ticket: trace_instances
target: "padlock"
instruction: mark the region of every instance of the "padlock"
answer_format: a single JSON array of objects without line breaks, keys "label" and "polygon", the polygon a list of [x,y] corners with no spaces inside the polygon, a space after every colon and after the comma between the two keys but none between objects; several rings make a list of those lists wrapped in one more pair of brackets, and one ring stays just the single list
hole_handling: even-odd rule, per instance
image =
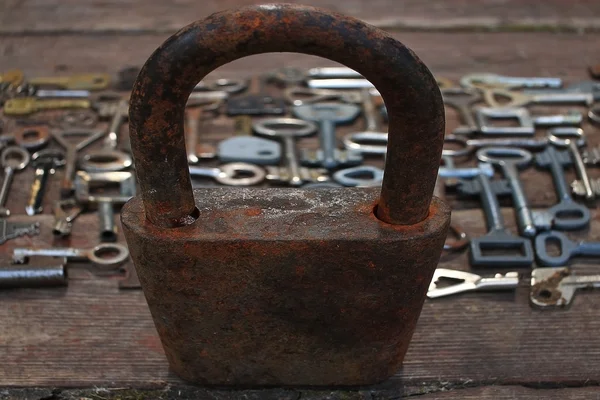
[{"label": "padlock", "polygon": [[[314,7],[287,4],[269,4],[216,13],[177,32],[155,51],[142,68],[132,92],[130,110],[131,145],[142,195],[129,201],[121,212],[125,235],[150,310],[170,366],[181,378],[198,384],[260,386],[271,385],[363,385],[383,381],[398,370],[406,352],[443,247],[450,216],[449,207],[432,196],[443,144],[444,112],[440,91],[431,73],[412,51],[383,31],[358,20]],[[192,191],[184,140],[184,106],[195,85],[217,67],[242,57],[267,52],[298,52],[331,59],[357,71],[377,87],[387,106],[390,123],[385,173],[381,188],[323,188],[319,190],[280,188],[203,188]]]}]

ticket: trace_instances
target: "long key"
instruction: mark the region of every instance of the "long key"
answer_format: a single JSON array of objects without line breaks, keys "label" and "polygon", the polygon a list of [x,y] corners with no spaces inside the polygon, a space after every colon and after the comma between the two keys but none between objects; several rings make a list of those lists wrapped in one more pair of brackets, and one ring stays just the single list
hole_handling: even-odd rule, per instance
[{"label": "long key", "polygon": [[530,301],[532,305],[539,308],[560,307],[567,307],[571,302],[577,289],[581,289],[596,288],[600,287],[600,275],[591,275],[577,276],[569,267],[559,267],[557,268],[536,268],[532,272],[530,295]]},{"label": "long key", "polygon": [[460,80],[460,85],[466,88],[483,87],[491,87],[508,89],[525,88],[560,88],[562,85],[562,78],[546,77],[513,77],[487,73],[474,73],[465,75]]},{"label": "long key", "polygon": [[[566,266],[571,259],[577,256],[585,256],[600,257],[600,242],[593,242],[581,241],[577,242],[570,240],[564,233],[557,231],[550,231],[539,234],[535,240],[535,246],[538,262],[544,266]],[[552,255],[547,252],[547,242],[559,243],[560,255]]]},{"label": "long key", "polygon": [[457,129],[456,133],[463,133],[467,134],[475,132],[478,130],[478,126],[473,114],[472,107],[475,104],[482,101],[483,99],[479,91],[474,89],[452,88],[441,89],[444,102],[444,105],[449,106],[457,110],[457,111],[463,124],[464,125]]},{"label": "long key", "polygon": [[564,127],[562,128],[554,128],[549,131],[549,138],[551,142],[559,146],[565,147],[569,150],[571,157],[574,162],[574,166],[578,177],[585,191],[585,198],[588,200],[594,199],[596,195],[594,191],[579,149],[579,141],[570,138],[564,139],[571,136],[576,138],[583,136],[583,131],[579,128],[568,128]]},{"label": "long key", "polygon": [[536,230],[531,209],[529,207],[522,184],[519,177],[519,169],[528,166],[532,159],[532,154],[525,149],[511,148],[491,147],[478,150],[477,155],[478,159],[483,162],[487,162],[499,166],[512,189],[511,193],[521,235],[530,238],[536,235]]},{"label": "long key", "polygon": [[102,90],[107,88],[110,82],[110,75],[101,73],[93,73],[91,74],[83,74],[61,77],[41,77],[29,79],[28,83],[35,86],[46,86],[59,87],[63,89],[67,89],[74,90],[78,89],[85,90]]},{"label": "long key", "polygon": [[290,186],[300,186],[306,181],[312,180],[308,174],[303,174],[297,157],[295,141],[299,138],[311,135],[317,131],[317,127],[315,123],[298,119],[290,118],[272,118],[262,120],[257,122],[253,125],[253,129],[257,134],[270,137],[278,137],[283,141],[284,147],[285,163],[283,169],[268,169],[269,174],[276,176],[281,179],[274,178],[273,180],[287,181]]},{"label": "long key", "polygon": [[[490,181],[489,177],[482,173],[477,176],[474,181],[462,181],[458,189],[463,194],[479,194],[489,231],[481,237],[471,238],[470,247],[470,261],[473,266],[496,267],[529,267],[533,263],[534,257],[532,245],[529,239],[511,234],[505,227],[497,197],[498,194],[505,194],[510,192],[506,181]],[[485,254],[487,250],[508,251],[506,255],[490,254]]]},{"label": "long key", "polygon": [[[476,110],[477,123],[481,134],[500,135],[534,135],[536,126],[552,127],[550,126],[580,126],[583,120],[583,114],[576,112],[569,112],[568,114],[535,116],[531,116],[528,110],[522,107],[516,108],[495,108],[481,107]],[[518,126],[499,126],[490,124],[490,120],[514,120],[515,118],[518,122]]]},{"label": "long key", "polygon": [[[97,140],[104,136],[104,132],[99,130],[81,129],[76,130],[56,131],[53,134],[56,141],[66,150],[65,165],[65,174],[61,184],[61,197],[65,198],[70,196],[73,192],[74,188],[73,181],[76,171],[77,153]],[[71,142],[68,138],[77,137],[82,138],[77,142]]]},{"label": "long key", "polygon": [[43,210],[42,206],[47,184],[49,177],[55,173],[56,169],[65,165],[65,154],[61,151],[50,149],[45,149],[37,152],[32,155],[32,166],[35,167],[35,174],[33,183],[31,189],[30,197],[26,205],[25,210],[28,215],[33,215],[41,213]]},{"label": "long key", "polygon": [[0,158],[0,162],[4,170],[4,179],[0,193],[0,218],[4,218],[10,216],[10,210],[5,207],[6,202],[13,177],[15,172],[23,170],[30,163],[30,157],[28,152],[17,146],[9,146],[3,150]]},{"label": "long key", "polygon": [[104,243],[88,249],[68,247],[70,248],[15,248],[13,251],[13,261],[16,263],[23,263],[27,262],[28,257],[37,256],[65,257],[69,259],[87,261],[91,262],[95,266],[102,268],[107,268],[111,269],[119,266],[125,262],[129,256],[129,252],[126,246],[116,243]]},{"label": "long key", "polygon": [[[561,230],[574,230],[581,229],[589,225],[591,217],[588,208],[575,202],[571,196],[564,172],[563,167],[573,164],[568,152],[564,151],[560,152],[553,146],[548,146],[545,151],[536,155],[535,161],[537,166],[550,169],[553,179],[558,199],[558,203],[542,213],[547,215],[546,220],[550,221],[553,228]],[[549,229],[549,226],[543,228]]]},{"label": "long key", "polygon": [[4,105],[4,115],[27,115],[38,111],[52,109],[79,108],[90,108],[91,104],[90,100],[84,99],[42,99],[34,97],[22,97],[18,98],[13,98],[6,101]]},{"label": "long key", "polygon": [[[594,101],[594,94],[582,92],[555,92],[544,94],[529,94],[496,88],[490,89],[483,89],[485,102],[491,107],[503,108],[504,107],[521,107],[533,104],[560,105],[565,104],[581,104],[589,107]],[[508,100],[508,102],[502,103],[497,100],[498,97],[503,98]]]},{"label": "long key", "polygon": [[307,150],[302,153],[302,162],[311,166],[320,166],[327,169],[333,169],[342,166],[352,166],[362,163],[362,156],[358,153],[350,151],[337,150],[335,131],[336,125],[352,123],[360,113],[360,108],[354,105],[348,104],[326,103],[318,103],[309,105],[297,106],[293,108],[293,112],[296,117],[306,120],[314,122],[319,124],[319,128],[320,149],[315,152]]},{"label": "long key", "polygon": [[[515,290],[519,283],[519,277],[517,272],[509,272],[505,274],[497,274],[493,277],[489,278],[482,277],[476,274],[463,271],[441,268],[437,268],[428,289],[427,298],[437,298],[465,292],[474,291]],[[459,282],[444,287],[440,284],[445,279]]]}]

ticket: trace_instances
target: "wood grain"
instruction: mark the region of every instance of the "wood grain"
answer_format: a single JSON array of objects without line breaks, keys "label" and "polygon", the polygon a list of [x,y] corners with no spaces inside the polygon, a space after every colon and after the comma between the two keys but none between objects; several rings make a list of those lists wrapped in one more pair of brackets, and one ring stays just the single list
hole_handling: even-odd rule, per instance
[{"label": "wood grain", "polygon": [[[360,0],[335,1],[331,0],[291,0],[290,2],[318,6],[361,18],[377,26],[394,30],[522,30],[526,31],[547,30],[567,30],[577,32],[600,29],[600,4],[591,0],[564,1],[558,0],[536,2],[513,0],[491,0],[475,1],[457,0],[450,2],[439,0],[424,3],[418,0],[376,0],[367,2]],[[103,2],[70,0],[34,1],[24,1],[8,0],[0,4],[0,34],[10,35],[21,34],[50,34],[59,33],[82,34],[109,32],[115,33],[174,32],[184,25],[220,10],[264,2],[259,0],[241,0],[201,1],[181,0],[174,2],[136,0]]]}]

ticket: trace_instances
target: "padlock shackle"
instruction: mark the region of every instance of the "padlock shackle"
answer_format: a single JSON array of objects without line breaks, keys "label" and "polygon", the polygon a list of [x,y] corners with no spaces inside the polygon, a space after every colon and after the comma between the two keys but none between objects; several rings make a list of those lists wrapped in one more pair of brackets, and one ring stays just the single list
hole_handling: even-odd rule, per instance
[{"label": "padlock shackle", "polygon": [[195,85],[216,68],[242,57],[269,52],[294,52],[323,57],[343,64],[357,71],[374,84],[384,99],[389,114],[389,136],[385,172],[377,213],[378,219],[391,224],[410,225],[425,219],[428,215],[442,150],[445,124],[442,98],[436,81],[428,69],[411,50],[385,32],[354,18],[312,7],[292,4],[267,4],[219,12],[187,26],[169,38],[151,56],[142,68],[133,88],[130,105],[131,145],[147,221],[159,227],[175,227],[190,224],[197,218],[186,154],[183,125],[185,104]]}]

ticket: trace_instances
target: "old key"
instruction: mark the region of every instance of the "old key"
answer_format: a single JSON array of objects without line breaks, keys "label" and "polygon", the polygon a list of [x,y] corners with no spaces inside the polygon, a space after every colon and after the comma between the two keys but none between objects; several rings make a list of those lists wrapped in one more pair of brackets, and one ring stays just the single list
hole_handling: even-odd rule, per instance
[{"label": "old key", "polygon": [[20,97],[10,99],[5,102],[3,110],[5,115],[27,115],[38,111],[50,109],[79,108],[91,108],[91,101],[87,99],[42,99],[34,97]]},{"label": "old key", "polygon": [[0,193],[0,218],[4,218],[10,216],[10,210],[5,207],[6,202],[13,177],[15,172],[23,170],[29,163],[30,157],[28,152],[17,146],[11,146],[4,149],[0,157],[0,162],[4,170],[4,179]]},{"label": "old key", "polygon": [[530,301],[532,305],[539,308],[560,307],[564,307],[569,306],[574,296],[577,289],[597,288],[600,287],[600,275],[588,275],[578,276],[569,267],[559,267],[555,268],[537,268],[532,271],[530,297]]},{"label": "old key", "polygon": [[37,152],[32,155],[32,164],[35,168],[35,174],[34,181],[32,185],[30,197],[25,208],[27,215],[33,215],[38,214],[42,212],[42,204],[49,176],[55,173],[56,169],[65,165],[65,154],[61,151],[53,149],[45,149]]},{"label": "old key", "polygon": [[91,74],[83,74],[61,77],[42,77],[29,79],[28,83],[35,86],[48,86],[59,87],[63,89],[76,90],[99,90],[106,89],[110,81],[110,77],[108,74],[98,73],[93,73]]}]

